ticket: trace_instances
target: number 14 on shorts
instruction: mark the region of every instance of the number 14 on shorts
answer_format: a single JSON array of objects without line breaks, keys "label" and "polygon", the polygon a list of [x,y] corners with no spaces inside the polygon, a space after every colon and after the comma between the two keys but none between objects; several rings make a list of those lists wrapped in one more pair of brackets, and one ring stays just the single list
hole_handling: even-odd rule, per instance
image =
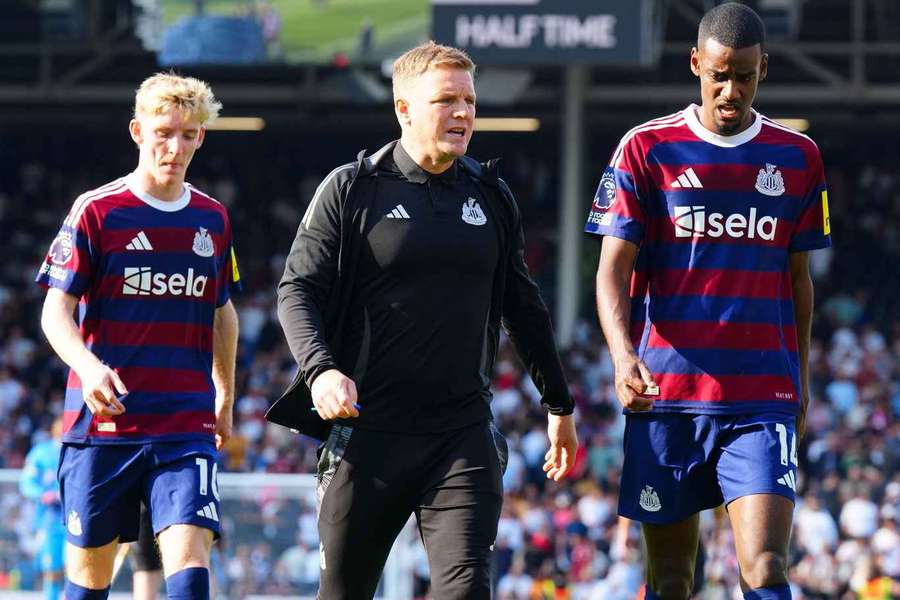
[{"label": "number 14 on shorts", "polygon": [[780,457],[782,466],[788,466],[789,462],[796,466],[798,465],[796,432],[791,432],[790,453],[788,447],[788,431],[785,423],[776,423],[775,428],[779,438],[780,448]]}]

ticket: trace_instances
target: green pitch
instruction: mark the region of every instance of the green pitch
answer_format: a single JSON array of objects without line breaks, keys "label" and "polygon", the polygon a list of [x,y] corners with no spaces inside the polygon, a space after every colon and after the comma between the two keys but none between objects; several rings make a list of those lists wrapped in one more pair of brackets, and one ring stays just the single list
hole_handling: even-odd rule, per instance
[{"label": "green pitch", "polygon": [[[282,22],[280,51],[276,48],[271,48],[272,60],[283,59],[289,62],[328,63],[336,53],[345,53],[354,62],[376,63],[389,56],[395,56],[404,50],[428,38],[430,12],[428,0],[271,0],[267,3],[280,15]],[[206,15],[246,15],[255,2],[247,0],[205,0]],[[163,21],[166,26],[185,16],[193,14],[193,0],[162,0]],[[373,31],[371,50],[364,55],[360,53],[360,33],[365,24],[369,24]]]}]

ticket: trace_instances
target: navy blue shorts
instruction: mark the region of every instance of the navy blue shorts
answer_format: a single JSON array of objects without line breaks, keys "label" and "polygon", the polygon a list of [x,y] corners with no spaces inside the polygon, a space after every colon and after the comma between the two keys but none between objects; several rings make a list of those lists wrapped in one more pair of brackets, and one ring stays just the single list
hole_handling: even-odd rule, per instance
[{"label": "navy blue shorts", "polygon": [[797,471],[795,417],[781,414],[746,415],[701,415],[682,413],[627,414],[624,440],[625,454],[619,501],[619,514],[637,521],[658,524],[669,524],[678,522],[702,510],[713,508],[741,497],[754,494],[779,494],[794,502]]},{"label": "navy blue shorts", "polygon": [[105,545],[117,538],[122,544],[137,540],[140,527],[140,509],[142,500],[151,510],[153,531],[157,534],[171,525],[190,524],[208,529],[219,535],[219,497],[216,479],[217,471],[215,447],[209,442],[187,441],[139,444],[99,445],[63,444],[59,471],[60,491],[68,541],[77,547],[97,547]]}]

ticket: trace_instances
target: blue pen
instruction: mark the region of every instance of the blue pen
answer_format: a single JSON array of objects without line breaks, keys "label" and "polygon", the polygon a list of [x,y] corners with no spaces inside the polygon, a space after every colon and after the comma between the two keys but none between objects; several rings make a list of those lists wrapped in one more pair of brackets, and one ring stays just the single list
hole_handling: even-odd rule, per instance
[{"label": "blue pen", "polygon": [[[361,410],[361,405],[357,403],[353,403],[355,404],[353,405],[357,410]],[[311,413],[312,412],[317,412],[317,408],[314,406],[310,408]]]}]

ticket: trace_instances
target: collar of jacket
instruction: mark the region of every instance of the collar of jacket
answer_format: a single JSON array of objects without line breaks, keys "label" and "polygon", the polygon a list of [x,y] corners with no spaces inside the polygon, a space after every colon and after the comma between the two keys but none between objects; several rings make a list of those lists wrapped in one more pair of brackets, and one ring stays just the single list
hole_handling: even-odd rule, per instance
[{"label": "collar of jacket", "polygon": [[[496,158],[490,160],[485,163],[480,162],[467,156],[462,156],[457,159],[459,167],[474,178],[491,187],[499,187],[499,176],[498,171],[500,159]],[[391,155],[399,140],[394,140],[381,148],[373,154],[366,156],[367,149],[360,151],[357,156],[357,177],[376,175],[379,164],[387,157]]]}]

